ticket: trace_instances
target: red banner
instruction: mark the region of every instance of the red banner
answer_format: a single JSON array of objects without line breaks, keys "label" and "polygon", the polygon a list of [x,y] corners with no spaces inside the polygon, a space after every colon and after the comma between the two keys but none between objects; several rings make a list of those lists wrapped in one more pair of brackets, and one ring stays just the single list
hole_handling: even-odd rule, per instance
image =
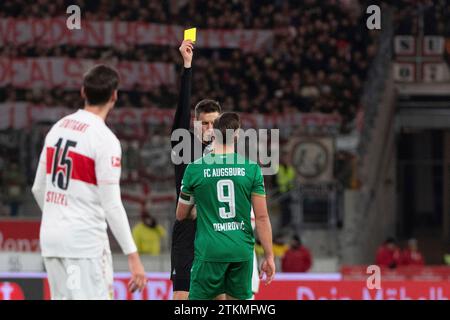
[{"label": "red banner", "polygon": [[[0,58],[0,86],[6,86],[10,85],[19,88],[52,88],[79,89],[82,84],[83,74],[91,67],[97,63],[102,62],[109,63],[109,61],[97,61],[85,59],[73,59],[58,57],[53,57],[49,58]],[[167,63],[149,63],[139,62],[122,61],[110,63],[119,71],[121,81],[120,88],[125,90],[130,89],[145,91],[164,84],[174,84],[176,80],[174,65]]]},{"label": "red banner", "polygon": [[[261,285],[260,292],[255,296],[256,300],[448,300],[450,296],[450,281],[381,281],[381,289],[368,289],[365,281],[338,280],[339,274],[332,276],[317,274],[278,274],[276,278],[269,286]],[[36,274],[16,273],[0,274],[0,300],[21,299],[50,299],[50,293],[45,274],[41,273]],[[167,273],[148,273],[148,283],[143,292],[131,294],[127,291],[128,274],[116,273],[114,283],[114,294],[116,300],[167,300],[172,298],[172,284]]]},{"label": "red banner", "polygon": [[[82,20],[81,30],[69,30],[66,25],[66,18],[32,19],[16,19],[12,18],[0,19],[0,46],[12,45],[20,46],[38,43],[45,46],[71,45],[97,47],[113,46],[118,47],[133,45],[147,45],[145,44],[179,46],[183,38],[183,31],[184,27],[175,25],[167,25],[137,21],[133,22],[115,21],[94,21]],[[198,32],[196,46],[200,48],[239,48],[245,51],[256,51],[260,49],[273,39],[273,30],[245,30],[205,29]]]},{"label": "red banner", "polygon": [[[394,269],[384,267],[380,268],[381,274],[384,280],[397,280],[395,281],[404,280],[427,281],[450,281],[450,266],[399,266]],[[368,274],[366,265],[356,265],[354,266],[343,266],[341,269],[341,273],[344,280],[362,280],[367,278]]]},{"label": "red banner", "polygon": [[32,221],[14,220],[2,220],[0,223],[0,251],[29,252],[35,252],[40,251],[39,245],[39,241],[40,221],[30,220]]},{"label": "red banner", "polygon": [[[337,130],[341,122],[340,116],[331,114],[317,113],[299,113],[281,115],[279,114],[268,114],[246,113],[241,114],[243,128],[279,128],[285,130],[293,127],[298,126],[304,129],[309,128],[313,128],[327,132],[332,132]],[[0,129],[12,128],[19,129],[26,128],[37,122],[55,122],[67,115],[76,111],[62,107],[33,105],[25,102],[0,104],[0,110],[2,110],[2,117],[0,117]],[[107,120],[109,124],[116,125],[133,125],[136,130],[140,129],[139,124],[145,126],[155,124],[163,124],[172,125],[175,110],[171,109],[149,108],[119,108],[113,110]]]},{"label": "red banner", "polygon": [[269,286],[261,286],[261,290],[256,297],[257,299],[268,300],[448,300],[450,297],[450,282],[446,281],[381,281],[381,289],[369,289],[366,285],[366,281],[358,281],[342,280],[338,281],[298,280],[282,280],[275,281]]}]

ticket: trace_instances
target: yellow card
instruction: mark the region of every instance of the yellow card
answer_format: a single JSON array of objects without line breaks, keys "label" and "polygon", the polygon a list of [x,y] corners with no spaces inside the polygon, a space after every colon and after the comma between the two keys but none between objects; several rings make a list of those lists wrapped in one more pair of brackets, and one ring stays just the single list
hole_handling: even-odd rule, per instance
[{"label": "yellow card", "polygon": [[192,29],[188,29],[184,30],[184,40],[190,40],[194,42],[196,41],[196,28],[190,28]]}]

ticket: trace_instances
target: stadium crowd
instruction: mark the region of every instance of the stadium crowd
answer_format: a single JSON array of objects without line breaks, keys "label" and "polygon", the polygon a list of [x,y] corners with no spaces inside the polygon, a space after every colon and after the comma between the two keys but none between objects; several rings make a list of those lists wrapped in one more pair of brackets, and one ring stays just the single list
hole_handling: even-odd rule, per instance
[{"label": "stadium crowd", "polygon": [[390,236],[377,250],[375,259],[375,263],[379,266],[394,269],[400,266],[421,266],[425,265],[424,257],[418,247],[418,243],[416,239],[409,239],[405,248],[400,248],[395,239]]},{"label": "stadium crowd", "polygon": [[[224,110],[271,114],[275,113],[288,114],[295,112],[319,112],[337,114],[342,118],[341,133],[354,130],[357,111],[361,108],[359,101],[370,63],[376,52],[376,32],[368,30],[357,6],[358,1],[316,0],[297,1],[291,0],[229,1],[225,0],[211,1],[202,0],[188,1],[107,1],[76,1],[82,11],[82,19],[93,21],[140,21],[187,27],[194,26],[201,29],[271,29],[275,37],[259,51],[249,52],[239,49],[224,49],[196,48],[194,56],[192,103],[207,97],[220,101]],[[175,64],[178,75],[181,71],[181,61],[176,47],[159,45],[140,45],[97,47],[70,45],[49,46],[44,43],[35,42],[27,45],[6,45],[0,47],[0,56],[10,58],[66,57],[76,59],[92,59],[106,61],[162,62]],[[78,90],[56,87],[50,89],[3,86],[0,90],[0,103],[25,101],[39,105],[60,106],[76,109],[82,106],[82,100]],[[39,0],[32,4],[24,0],[6,0],[0,2],[0,18],[44,18],[65,16],[67,7],[74,3],[64,0]],[[163,85],[147,91],[132,89],[120,92],[117,107],[145,107],[175,108],[178,98],[178,85]],[[124,152],[124,175],[134,174],[132,154],[144,152],[143,146],[122,141]],[[17,190],[5,177],[1,177],[4,193],[3,202],[5,206],[11,206],[10,213],[17,214],[21,199],[7,196],[11,190]],[[343,158],[339,153],[337,157],[336,176],[344,185],[350,185],[350,175],[340,179],[339,173],[351,170],[351,155]],[[8,152],[3,167],[9,167],[25,158],[18,151]],[[33,166],[27,165],[28,176],[32,177]]]},{"label": "stadium crowd", "polygon": [[[340,114],[343,120],[342,131],[349,131],[359,106],[359,99],[370,62],[376,51],[376,33],[365,29],[364,16],[358,16],[351,7],[346,7],[344,1],[329,0],[324,2],[313,0],[301,1],[207,1],[203,0],[162,2],[152,1],[123,1],[77,1],[82,10],[82,18],[94,21],[109,20],[140,21],[198,27],[216,29],[272,29],[275,34],[273,41],[265,46],[266,50],[255,52],[244,52],[238,49],[200,49],[195,52],[193,102],[208,96],[222,102],[225,110],[267,113],[288,113],[293,111],[335,113]],[[122,47],[91,48],[65,45],[54,47],[47,47],[38,43],[27,46],[5,46],[0,49],[0,55],[6,57],[64,57],[107,60],[113,58],[122,61],[151,61],[175,63],[180,67],[178,52],[174,47],[149,45]],[[78,108],[82,102],[78,92],[57,88],[50,90],[37,89],[31,90],[20,90],[4,86],[0,91],[0,101],[28,101],[50,105]],[[1,1],[0,6],[0,17],[38,18],[63,16],[70,1],[39,0],[26,11],[19,9],[26,5],[24,1]],[[177,100],[177,87],[163,85],[148,92],[130,91],[121,93],[118,106],[174,108]]]},{"label": "stadium crowd", "polygon": [[419,26],[421,14],[423,12],[423,19],[424,35],[435,35],[450,36],[450,26],[446,22],[450,17],[450,7],[447,0],[418,0],[414,1],[406,0],[396,1],[391,3],[396,9],[395,21],[396,25],[396,34],[402,34],[406,35],[419,33]]},{"label": "stadium crowd", "polygon": [[[306,0],[301,2],[293,0],[230,1],[226,0],[208,1],[204,0],[186,1],[131,1],[127,0],[103,1],[76,1],[82,10],[82,19],[93,21],[137,21],[180,25],[187,28],[193,26],[201,29],[269,29],[274,31],[274,39],[257,52],[248,52],[238,49],[213,49],[203,48],[195,50],[192,96],[192,104],[206,97],[220,101],[224,110],[258,113],[320,112],[338,114],[342,118],[341,132],[351,132],[355,127],[355,118],[360,106],[359,101],[370,63],[377,50],[377,32],[368,30],[360,8],[354,5],[359,1],[317,0]],[[73,45],[47,46],[38,42],[27,45],[0,46],[0,56],[9,58],[38,57],[61,57],[115,61],[163,62],[175,64],[179,75],[182,66],[177,47],[157,45],[140,45],[101,47],[84,47]],[[78,108],[83,104],[79,91],[58,87],[50,89],[38,88],[23,89],[10,86],[0,87],[0,103],[24,101],[42,105]],[[0,2],[0,18],[44,18],[65,16],[67,7],[74,3],[64,0],[38,0],[32,4],[24,0],[6,0]],[[162,85],[149,91],[135,90],[120,91],[117,107],[133,106],[139,108],[152,107],[175,108],[178,97],[178,85]],[[336,157],[335,176],[350,186],[352,156],[339,153]],[[131,153],[144,151],[141,145],[131,148],[124,145],[124,173],[128,173],[133,164]],[[18,161],[18,152],[13,152],[13,157],[4,163],[4,168]],[[5,193],[15,189],[5,185],[7,179],[2,177]],[[3,199],[5,204],[16,206],[15,202]],[[11,213],[16,211],[12,206]]]}]

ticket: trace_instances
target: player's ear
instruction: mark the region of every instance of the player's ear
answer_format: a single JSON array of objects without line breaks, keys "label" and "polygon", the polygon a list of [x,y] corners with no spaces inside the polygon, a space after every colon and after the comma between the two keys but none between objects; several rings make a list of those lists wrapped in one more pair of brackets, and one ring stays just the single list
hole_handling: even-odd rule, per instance
[{"label": "player's ear", "polygon": [[111,102],[115,103],[118,99],[118,90],[114,90],[112,95],[111,98]]},{"label": "player's ear", "polygon": [[84,86],[82,86],[80,91],[81,97],[84,99],[82,100],[86,100],[85,89],[84,91]]}]

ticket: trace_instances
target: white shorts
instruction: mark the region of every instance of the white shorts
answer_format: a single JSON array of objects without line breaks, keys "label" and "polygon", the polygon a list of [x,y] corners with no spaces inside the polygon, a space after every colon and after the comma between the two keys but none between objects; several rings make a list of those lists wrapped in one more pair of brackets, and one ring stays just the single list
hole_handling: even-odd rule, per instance
[{"label": "white shorts", "polygon": [[44,262],[48,277],[51,295],[51,300],[112,300],[114,295],[113,282],[113,270],[111,253],[105,252],[100,258],[58,258],[44,257]]}]

